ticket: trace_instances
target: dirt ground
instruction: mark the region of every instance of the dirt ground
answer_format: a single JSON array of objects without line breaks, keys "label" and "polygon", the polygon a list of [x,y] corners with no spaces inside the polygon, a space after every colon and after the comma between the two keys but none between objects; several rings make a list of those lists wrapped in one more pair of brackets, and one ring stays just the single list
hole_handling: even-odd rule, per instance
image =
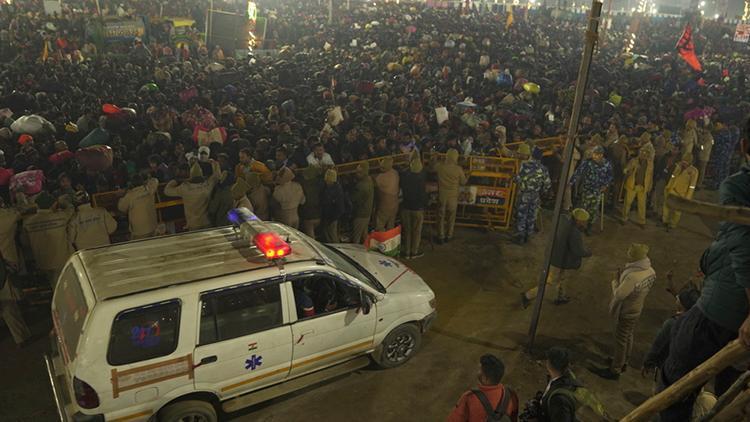
[{"label": "dirt ground", "polygon": [[[569,347],[574,358],[574,371],[582,381],[599,395],[612,415],[620,417],[646,398],[651,390],[651,382],[640,375],[642,359],[661,322],[672,314],[674,299],[666,290],[665,272],[673,269],[676,280],[686,280],[695,270],[702,252],[711,242],[711,231],[702,220],[684,215],[681,227],[669,233],[652,221],[643,229],[631,223],[622,226],[612,218],[606,218],[605,232],[585,239],[594,251],[581,270],[566,276],[572,302],[562,306],[552,305],[549,291],[543,307],[536,345],[531,355],[525,351],[532,308],[521,309],[519,293],[537,281],[550,226],[548,213],[544,213],[544,230],[523,247],[510,243],[506,233],[459,230],[455,240],[445,245],[425,245],[426,257],[406,262],[436,291],[439,316],[431,331],[424,337],[421,350],[404,366],[390,370],[365,369],[225,417],[237,421],[435,421],[444,420],[462,392],[476,384],[479,355],[496,353],[506,364],[505,383],[511,385],[524,401],[546,386],[545,372],[540,360],[544,350],[553,345]],[[611,277],[617,267],[624,265],[627,246],[634,241],[651,245],[651,257],[658,276],[637,329],[631,367],[618,382],[602,380],[587,370],[590,365],[603,365],[612,343],[612,329],[607,310]],[[56,415],[41,356],[48,348],[45,334],[50,328],[47,312],[40,308],[27,314],[39,339],[26,349],[16,349],[6,329],[0,327],[0,421],[53,421]]]}]

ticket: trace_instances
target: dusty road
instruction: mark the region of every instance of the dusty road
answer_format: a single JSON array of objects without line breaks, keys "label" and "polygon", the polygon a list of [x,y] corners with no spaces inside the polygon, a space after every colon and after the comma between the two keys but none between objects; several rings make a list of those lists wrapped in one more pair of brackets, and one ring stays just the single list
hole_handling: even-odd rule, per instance
[{"label": "dusty road", "polygon": [[[652,221],[644,230],[630,223],[622,226],[610,218],[604,232],[586,239],[594,251],[594,256],[586,261],[582,270],[567,277],[572,303],[555,307],[549,298],[545,301],[535,353],[530,355],[523,351],[532,309],[522,310],[518,293],[535,283],[540,266],[547,234],[543,232],[523,247],[510,244],[505,234],[462,229],[452,243],[438,246],[426,245],[426,257],[406,262],[429,283],[437,294],[439,315],[432,331],[425,336],[420,352],[403,367],[386,371],[368,368],[224,418],[239,421],[438,421],[444,419],[461,393],[476,384],[477,360],[481,354],[489,352],[499,355],[506,364],[506,380],[525,401],[546,384],[544,369],[537,361],[543,350],[555,344],[571,348],[575,361],[575,373],[604,400],[613,416],[621,416],[648,396],[652,383],[641,378],[639,369],[645,352],[661,322],[671,314],[675,299],[666,292],[665,272],[673,268],[676,280],[686,279],[695,268],[702,252],[711,240],[709,229],[695,217],[685,216],[683,228],[667,233]],[[633,240],[651,245],[651,257],[659,278],[651,294],[637,330],[631,369],[618,382],[601,380],[585,369],[592,364],[602,365],[612,342],[610,321],[607,315],[609,282],[615,269],[624,264],[626,247]],[[47,339],[42,337],[27,349],[17,350],[4,327],[0,331],[0,410],[0,421],[50,421],[56,418],[41,356],[47,348]],[[48,318],[43,309],[29,314],[35,334],[49,331]],[[546,215],[545,228],[550,226]]]}]

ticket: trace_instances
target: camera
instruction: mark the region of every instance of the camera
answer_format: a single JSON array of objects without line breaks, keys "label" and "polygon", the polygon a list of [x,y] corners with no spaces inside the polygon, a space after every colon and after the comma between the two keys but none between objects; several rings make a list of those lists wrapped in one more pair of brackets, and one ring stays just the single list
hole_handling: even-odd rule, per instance
[{"label": "camera", "polygon": [[542,415],[543,411],[542,406],[542,401],[543,393],[540,391],[538,391],[533,398],[527,401],[524,406],[523,412],[519,416],[519,420],[523,422],[537,422],[542,420]]}]

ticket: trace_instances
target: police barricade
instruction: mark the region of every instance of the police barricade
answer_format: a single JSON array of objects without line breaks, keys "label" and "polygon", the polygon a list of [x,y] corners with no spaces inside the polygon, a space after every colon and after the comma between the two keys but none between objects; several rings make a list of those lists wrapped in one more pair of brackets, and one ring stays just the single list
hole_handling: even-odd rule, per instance
[{"label": "police barricade", "polygon": [[[459,162],[467,176],[467,184],[460,187],[456,217],[456,225],[462,227],[479,227],[494,230],[504,230],[509,228],[511,219],[516,187],[512,178],[518,173],[519,161],[513,158],[509,158],[485,156],[461,156]],[[427,186],[429,201],[425,217],[425,223],[436,223],[438,206],[438,184],[432,171]],[[439,153],[425,153],[423,158],[428,168],[433,167],[435,163],[445,159],[445,154]]]},{"label": "police barricade", "polygon": [[[461,159],[460,163],[468,173],[469,181],[461,191],[457,216],[457,225],[468,227],[485,227],[493,229],[506,229],[510,226],[515,190],[512,179],[518,170],[518,163],[515,159],[485,156],[472,156]],[[159,222],[165,224],[166,231],[172,233],[182,230],[185,222],[182,198],[171,197],[164,194],[164,184],[160,184],[156,197],[156,207]],[[94,194],[92,198],[92,206],[105,208],[119,218],[118,230],[113,236],[113,240],[118,241],[127,240],[127,222],[125,216],[117,208],[118,199],[125,194],[125,190],[119,190]],[[382,157],[346,163],[334,166],[339,176],[349,176],[355,174],[358,166],[364,162],[369,162],[370,174],[377,174]],[[542,149],[545,155],[553,155],[556,149],[563,145],[563,137],[552,137],[529,141],[534,145]],[[393,154],[394,168],[407,169],[411,153]],[[437,191],[437,184],[432,180],[428,185],[428,191],[436,205]],[[426,222],[436,222],[436,207],[431,207],[426,214]],[[439,157],[443,154],[423,153],[423,159],[428,163],[432,156]],[[512,151],[518,148],[521,142],[505,144]]]}]

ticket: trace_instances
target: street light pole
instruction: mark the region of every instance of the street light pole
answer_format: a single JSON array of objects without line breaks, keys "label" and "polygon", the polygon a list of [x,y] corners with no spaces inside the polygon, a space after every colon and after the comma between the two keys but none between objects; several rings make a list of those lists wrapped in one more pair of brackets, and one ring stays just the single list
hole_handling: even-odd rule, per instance
[{"label": "street light pole", "polygon": [[595,45],[598,37],[599,20],[601,15],[602,2],[598,0],[593,0],[590,13],[588,27],[585,36],[585,44],[577,81],[573,107],[571,115],[563,157],[563,167],[559,181],[558,186],[553,217],[552,234],[551,238],[547,243],[543,267],[539,277],[538,286],[538,293],[534,305],[532,318],[528,334],[528,351],[533,349],[545,292],[547,277],[551,262],[551,256],[555,246],[565,191],[568,187],[568,179],[576,136],[591,63]]}]

